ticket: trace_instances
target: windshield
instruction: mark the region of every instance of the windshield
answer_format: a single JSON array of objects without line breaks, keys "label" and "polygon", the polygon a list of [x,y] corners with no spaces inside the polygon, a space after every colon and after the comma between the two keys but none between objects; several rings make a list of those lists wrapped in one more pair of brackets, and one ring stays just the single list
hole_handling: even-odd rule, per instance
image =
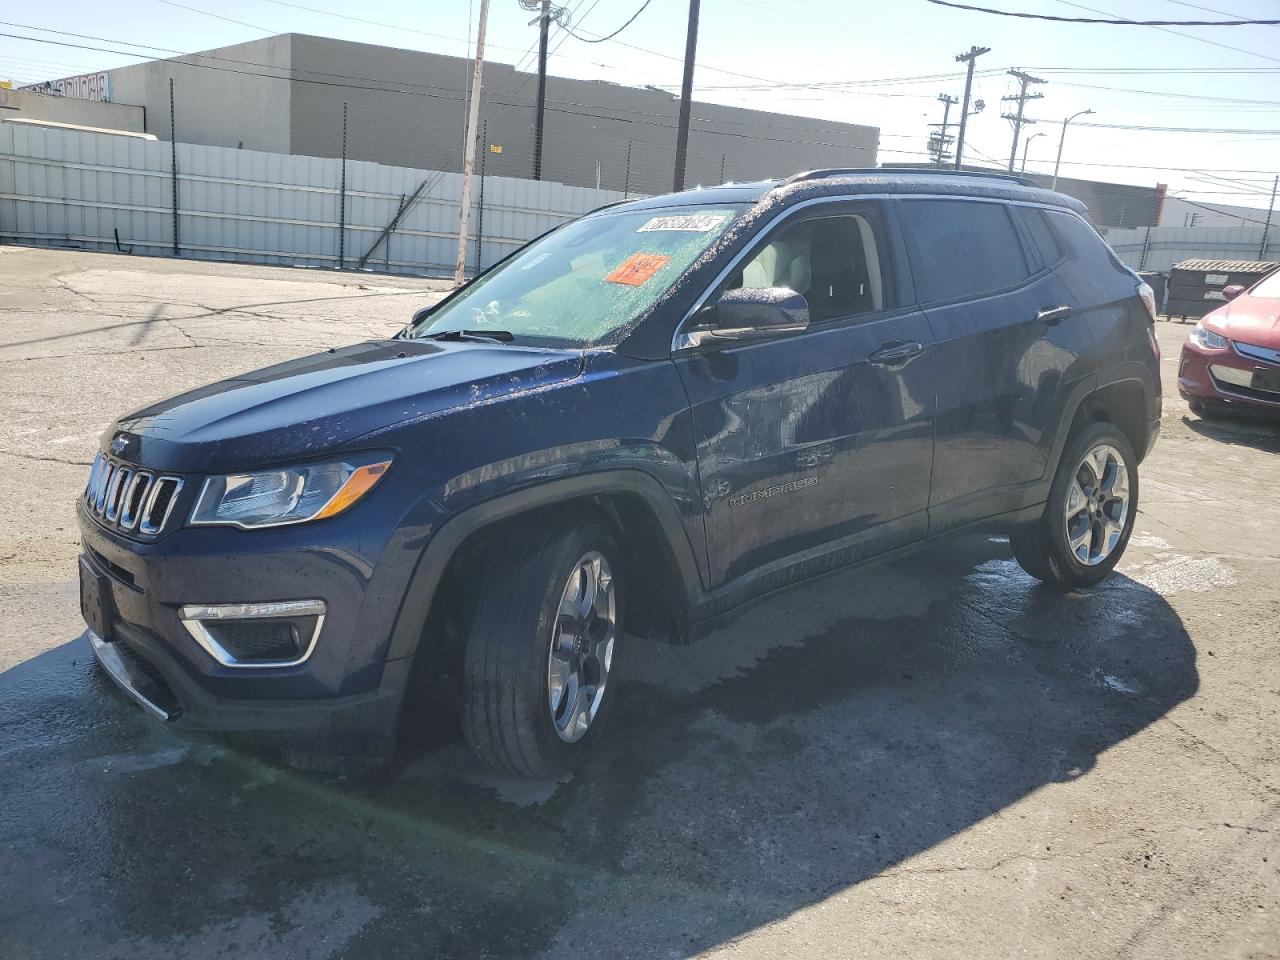
[{"label": "windshield", "polygon": [[1277,270],[1265,278],[1249,291],[1250,296],[1268,298],[1275,298],[1280,299],[1280,270]]},{"label": "windshield", "polygon": [[702,208],[683,207],[657,210],[607,212],[574,221],[531,243],[512,258],[437,307],[408,331],[409,338],[451,331],[506,331],[517,340],[581,346],[607,341],[641,317],[725,230],[742,210],[738,207]]}]

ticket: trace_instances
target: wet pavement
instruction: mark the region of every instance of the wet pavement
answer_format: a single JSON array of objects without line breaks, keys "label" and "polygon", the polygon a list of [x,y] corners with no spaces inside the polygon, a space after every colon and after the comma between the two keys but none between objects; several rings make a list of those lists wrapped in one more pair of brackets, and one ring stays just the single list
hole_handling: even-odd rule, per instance
[{"label": "wet pavement", "polygon": [[[611,734],[600,756],[569,782],[545,785],[499,777],[475,765],[450,724],[430,715],[392,769],[358,780],[297,774],[218,741],[178,735],[143,715],[99,676],[77,617],[73,510],[101,424],[115,411],[241,369],[397,327],[429,285],[327,274],[0,247],[0,462],[13,503],[0,531],[0,957],[382,957],[981,956],[1280,957],[1280,590],[1275,586],[1280,528],[1280,431],[1258,423],[1201,421],[1167,398],[1165,437],[1142,469],[1142,505],[1133,542],[1116,576],[1088,593],[1053,595],[1020,572],[1000,538],[969,537],[893,563],[832,576],[773,598],[694,647],[668,647],[630,639],[620,650]],[[1183,329],[1161,323],[1167,387]],[[141,327],[157,342],[129,344]]]}]

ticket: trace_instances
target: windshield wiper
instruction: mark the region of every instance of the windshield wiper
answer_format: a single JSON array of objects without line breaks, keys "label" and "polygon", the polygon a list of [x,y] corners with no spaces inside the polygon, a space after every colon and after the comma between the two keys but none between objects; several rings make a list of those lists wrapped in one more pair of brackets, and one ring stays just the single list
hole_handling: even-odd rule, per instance
[{"label": "windshield wiper", "polygon": [[454,341],[471,340],[484,342],[507,343],[513,341],[514,336],[511,332],[503,330],[448,330],[435,333],[425,333],[416,339],[422,339],[442,341]]}]

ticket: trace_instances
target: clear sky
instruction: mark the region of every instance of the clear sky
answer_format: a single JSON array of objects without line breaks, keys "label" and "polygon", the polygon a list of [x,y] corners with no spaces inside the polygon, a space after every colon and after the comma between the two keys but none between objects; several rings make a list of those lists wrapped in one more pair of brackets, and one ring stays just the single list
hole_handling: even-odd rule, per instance
[{"label": "clear sky", "polygon": [[[1017,88],[1005,71],[1017,67],[1048,80],[1027,114],[1041,121],[1023,134],[1044,133],[1029,145],[1028,171],[1051,172],[1063,116],[1089,108],[1096,113],[1073,122],[1067,136],[1062,174],[1148,185],[1163,180],[1188,200],[1266,207],[1272,176],[1280,171],[1280,26],[1172,28],[1064,24],[945,9],[922,0],[703,0],[695,89],[697,99],[881,127],[881,161],[923,160],[929,123],[942,119],[938,94],[961,95],[964,80],[954,56],[974,44],[992,48],[979,62],[975,93],[988,107],[970,121],[966,159],[1007,161],[1012,134],[999,100]],[[9,4],[0,15],[0,32],[138,53],[131,56],[0,36],[0,75],[24,84],[161,56],[133,43],[191,52],[290,31],[466,56],[479,0],[180,0],[61,0],[53,4]],[[556,29],[549,69],[555,75],[679,89],[688,0],[652,0],[616,40],[590,44]],[[1280,0],[974,0],[981,6],[1061,16],[1175,20],[1280,18]],[[517,0],[491,0],[487,59],[532,66],[538,30]],[[643,0],[559,0],[571,10],[573,31],[588,38],[613,32],[639,8]],[[1201,128],[1212,132],[1169,132],[1084,126],[1090,122],[1123,126]],[[74,32],[102,40],[47,33],[29,27]]]}]

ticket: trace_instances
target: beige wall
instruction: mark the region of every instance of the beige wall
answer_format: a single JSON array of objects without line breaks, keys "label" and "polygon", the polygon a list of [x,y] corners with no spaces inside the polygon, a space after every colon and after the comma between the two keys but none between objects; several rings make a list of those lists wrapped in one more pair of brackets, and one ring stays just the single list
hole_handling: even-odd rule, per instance
[{"label": "beige wall", "polygon": [[48,121],[108,129],[144,132],[145,112],[141,106],[55,96],[16,90],[0,89],[0,120],[20,118]]},{"label": "beige wall", "polygon": [[291,61],[289,34],[218,49],[209,55],[194,54],[162,61],[154,61],[110,70],[112,100],[117,103],[146,105],[149,131],[164,141],[170,139],[169,79],[174,81],[174,110],[178,142],[284,153],[290,153],[289,126],[290,92],[289,70]]}]

